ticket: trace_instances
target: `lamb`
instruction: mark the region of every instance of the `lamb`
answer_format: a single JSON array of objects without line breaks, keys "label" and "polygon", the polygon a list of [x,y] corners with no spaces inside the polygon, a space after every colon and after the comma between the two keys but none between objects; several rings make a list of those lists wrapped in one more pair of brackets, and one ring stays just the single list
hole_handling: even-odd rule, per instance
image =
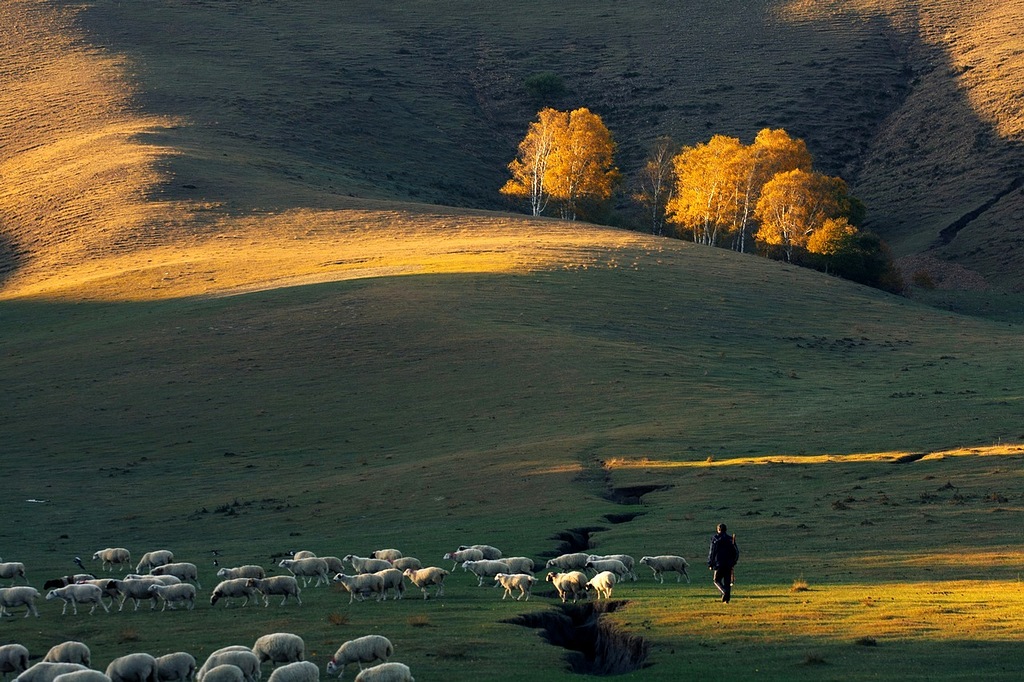
[{"label": "lamb", "polygon": [[156,657],[158,682],[188,682],[195,678],[197,667],[196,659],[190,654],[183,651],[179,651]]},{"label": "lamb", "polygon": [[291,572],[296,578],[301,577],[303,580],[303,587],[308,587],[310,577],[316,577],[316,582],[314,587],[319,586],[322,581],[325,585],[330,583],[327,562],[322,559],[315,557],[310,557],[298,560],[290,559],[284,559],[280,561],[279,566],[285,568]]},{"label": "lamb", "polygon": [[362,664],[379,660],[385,663],[394,652],[394,648],[390,640],[381,635],[372,634],[359,637],[345,642],[341,645],[327,664],[326,673],[330,675],[337,671],[340,680],[344,672],[344,668],[350,663],[357,663],[362,671]]},{"label": "lamb", "polygon": [[52,682],[58,675],[72,672],[88,670],[88,668],[80,664],[60,662],[39,662],[34,665],[14,678],[14,682]]},{"label": "lamb", "polygon": [[174,560],[173,552],[169,550],[156,550],[145,553],[142,557],[136,567],[135,572],[140,574],[156,567],[172,563]]},{"label": "lamb", "polygon": [[407,569],[411,569],[418,570],[424,567],[423,566],[420,560],[414,557],[402,557],[392,561],[392,566],[396,569],[403,571]]},{"label": "lamb", "polygon": [[608,571],[614,573],[617,579],[621,580],[630,574],[629,568],[622,562],[616,559],[602,559],[598,560],[588,560],[585,565],[585,569],[593,570],[597,573]]},{"label": "lamb", "polygon": [[237,666],[232,664],[220,664],[209,669],[201,679],[204,682],[248,682],[246,677],[242,670]]},{"label": "lamb", "polygon": [[301,591],[295,578],[291,576],[273,576],[265,579],[256,579],[252,578],[248,579],[247,586],[256,589],[259,593],[263,595],[265,607],[269,607],[269,601],[268,597],[271,595],[282,595],[283,599],[280,605],[284,606],[289,597],[294,597],[300,607],[302,603],[300,596]]},{"label": "lamb", "polygon": [[148,653],[131,653],[111,660],[104,673],[114,682],[158,682],[158,672],[156,659]]},{"label": "lamb", "polygon": [[230,606],[231,599],[244,597],[245,600],[242,605],[243,608],[249,603],[250,599],[256,599],[257,589],[251,578],[236,578],[222,581],[216,586],[211,594],[210,602],[213,607],[219,600],[224,599],[227,606]]},{"label": "lamb", "polygon": [[80,574],[68,575],[55,578],[49,579],[44,582],[43,589],[46,590],[67,586],[68,585],[91,580],[95,580],[95,576],[91,574],[81,573]]},{"label": "lamb", "polygon": [[348,575],[339,573],[334,576],[333,581],[342,585],[345,590],[350,593],[350,605],[358,593],[361,601],[365,599],[366,595],[372,593],[376,594],[375,601],[381,601],[384,590],[384,578],[380,575],[376,573],[355,575]]},{"label": "lamb", "polygon": [[545,567],[549,569],[556,568],[562,571],[576,571],[583,570],[589,557],[587,553],[569,553],[558,556],[547,561]]},{"label": "lamb", "polygon": [[594,561],[605,560],[616,560],[621,561],[628,570],[629,577],[635,582],[638,578],[635,572],[635,560],[632,556],[625,554],[612,554],[610,555],[588,555],[588,560]]},{"label": "lamb", "polygon": [[467,549],[476,549],[482,552],[484,559],[493,560],[497,560],[502,558],[502,552],[498,548],[484,544],[476,544],[472,545],[462,545],[457,548],[461,551]]},{"label": "lamb", "polygon": [[383,559],[378,559],[367,557],[360,557],[356,555],[350,554],[345,556],[343,560],[351,565],[356,574],[374,573],[392,567],[391,562]]},{"label": "lamb", "polygon": [[102,561],[102,568],[108,571],[112,571],[115,565],[122,566],[126,564],[130,565],[131,559],[129,550],[122,548],[106,548],[95,552],[92,559]]},{"label": "lamb", "polygon": [[24,564],[20,562],[0,562],[0,579],[11,579],[11,586],[14,586],[16,578],[21,577],[27,585],[29,581],[26,578],[25,568]]},{"label": "lamb", "polygon": [[688,562],[683,557],[675,555],[660,555],[656,556],[645,556],[641,558],[640,563],[647,565],[651,568],[654,574],[654,578],[659,580],[662,584],[664,583],[663,572],[677,572],[677,583],[680,582],[680,576],[685,576],[687,583],[690,583],[690,579],[686,570],[688,566]]},{"label": "lamb", "polygon": [[463,570],[473,572],[478,578],[478,587],[483,585],[484,578],[492,578],[499,573],[511,573],[510,567],[505,562],[494,560],[479,560],[477,561],[466,561],[462,564]]},{"label": "lamb", "polygon": [[93,614],[97,606],[101,606],[105,612],[109,614],[109,610],[103,600],[103,590],[98,586],[88,583],[70,585],[50,590],[46,595],[45,600],[59,599],[63,600],[62,616],[66,614],[66,608],[69,603],[73,606],[73,613],[77,616],[77,603],[89,603],[93,604],[89,614]]},{"label": "lamb", "polygon": [[421,589],[425,600],[428,598],[428,587],[432,585],[436,585],[435,599],[444,595],[444,580],[450,574],[449,571],[436,567],[427,567],[422,569],[406,569],[403,574],[412,584]]},{"label": "lamb", "polygon": [[194,563],[182,562],[178,562],[155,567],[149,573],[154,576],[173,576],[184,582],[193,582],[197,588],[202,589],[198,577],[198,571],[197,567]]},{"label": "lamb", "polygon": [[505,557],[500,560],[508,565],[511,573],[520,573],[533,574],[535,566],[534,561],[528,557],[518,556],[520,557]]},{"label": "lamb", "polygon": [[5,645],[0,646],[0,676],[6,677],[6,673],[14,672],[16,677],[21,673],[28,669],[29,651],[25,646],[15,643]]},{"label": "lamb", "polygon": [[252,648],[252,653],[256,655],[261,664],[266,661],[270,661],[274,666],[278,663],[290,663],[304,660],[305,644],[302,638],[295,634],[283,632],[278,632],[260,636],[255,642]]},{"label": "lamb", "polygon": [[111,682],[109,677],[104,673],[98,670],[86,669],[62,673],[53,678],[53,682]]},{"label": "lamb", "polygon": [[493,577],[496,582],[504,587],[504,592],[502,600],[511,595],[513,589],[519,589],[520,595],[516,597],[517,601],[524,597],[527,602],[530,596],[533,583],[535,580],[534,576],[524,573],[498,573]]},{"label": "lamb", "polygon": [[557,573],[549,572],[546,576],[545,580],[553,583],[562,602],[565,603],[570,595],[573,599],[573,603],[576,603],[577,598],[581,596],[586,597],[587,576],[578,570],[565,573]]},{"label": "lamb", "polygon": [[54,662],[77,663],[89,667],[91,664],[91,651],[87,645],[79,641],[67,641],[51,647],[42,660],[44,662]]},{"label": "lamb", "polygon": [[205,679],[219,666],[225,664],[233,665],[240,669],[246,682],[257,682],[261,676],[260,661],[250,648],[243,647],[225,647],[210,654],[198,672],[196,677],[198,682],[209,682]]},{"label": "lamb", "polygon": [[381,549],[371,552],[370,557],[375,559],[386,560],[393,563],[394,561],[403,557],[403,553],[396,549]]},{"label": "lamb", "polygon": [[316,664],[306,661],[299,661],[286,664],[274,670],[270,676],[268,682],[319,682],[319,670]]},{"label": "lamb", "polygon": [[183,583],[175,585],[171,585],[151,584],[148,591],[159,598],[163,603],[162,611],[166,610],[169,606],[173,611],[175,608],[175,604],[181,602],[185,603],[187,610],[193,610],[195,606],[196,594],[196,590],[195,586],[187,583]]},{"label": "lamb", "polygon": [[586,584],[586,589],[595,591],[597,599],[611,599],[612,590],[618,579],[617,574],[611,571],[605,570],[598,573]]},{"label": "lamb", "polygon": [[355,679],[355,682],[415,682],[409,667],[401,663],[393,662],[388,662],[362,670]]},{"label": "lamb", "polygon": [[119,613],[123,608],[124,604],[130,599],[134,602],[134,611],[137,611],[142,600],[147,599],[151,600],[151,610],[155,610],[157,602],[157,596],[153,593],[149,591],[149,587],[155,584],[162,584],[155,578],[148,578],[117,580],[113,581],[121,597],[120,602]]},{"label": "lamb", "polygon": [[262,579],[266,577],[266,573],[262,566],[256,565],[245,565],[231,568],[225,567],[218,570],[217,577],[223,580],[227,579],[246,578]]},{"label": "lamb", "polygon": [[442,559],[449,560],[453,560],[453,571],[460,562],[471,561],[476,561],[483,560],[484,556],[482,551],[478,549],[469,548],[453,552],[449,552],[444,555]]},{"label": "lamb", "polygon": [[402,599],[404,595],[405,587],[404,575],[402,571],[396,568],[390,568],[373,574],[381,577],[383,581],[382,599],[386,601],[388,589],[393,589],[395,594],[395,599]]},{"label": "lamb", "polygon": [[39,598],[40,594],[35,588],[28,586],[15,586],[17,587],[0,588],[0,617],[8,615],[7,610],[8,609],[20,606],[26,606],[26,618],[30,615],[39,616],[37,608],[34,601]]}]

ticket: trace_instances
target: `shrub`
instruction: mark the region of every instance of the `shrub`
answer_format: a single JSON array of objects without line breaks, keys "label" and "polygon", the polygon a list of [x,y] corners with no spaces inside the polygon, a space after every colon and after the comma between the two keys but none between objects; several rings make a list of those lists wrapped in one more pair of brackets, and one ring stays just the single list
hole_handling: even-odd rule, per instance
[{"label": "shrub", "polygon": [[566,89],[562,78],[553,72],[547,71],[543,71],[532,75],[526,78],[524,84],[527,91],[533,99],[544,102],[557,98],[564,94]]}]

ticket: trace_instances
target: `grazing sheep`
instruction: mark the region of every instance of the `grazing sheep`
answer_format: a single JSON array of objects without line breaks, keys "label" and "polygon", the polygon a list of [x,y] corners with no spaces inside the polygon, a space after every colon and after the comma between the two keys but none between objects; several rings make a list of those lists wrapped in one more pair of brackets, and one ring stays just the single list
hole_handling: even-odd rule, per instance
[{"label": "grazing sheep", "polygon": [[172,563],[174,560],[173,552],[169,550],[154,550],[144,554],[135,568],[135,572],[140,574],[156,567]]},{"label": "grazing sheep", "polygon": [[484,544],[476,544],[472,545],[461,545],[457,550],[476,549],[482,552],[484,559],[491,560],[497,560],[502,558],[502,552],[498,548]]},{"label": "grazing sheep", "polygon": [[158,672],[156,660],[153,656],[147,653],[131,653],[113,659],[106,668],[105,673],[113,682],[158,682]]},{"label": "grazing sheep", "polygon": [[179,651],[156,657],[158,682],[189,682],[195,678],[197,667],[196,659],[190,654],[183,651]]},{"label": "grazing sheep", "polygon": [[677,572],[677,583],[680,582],[680,576],[684,576],[689,584],[690,579],[686,570],[688,566],[688,562],[683,557],[675,555],[660,555],[656,556],[645,556],[641,558],[640,563],[647,565],[652,569],[654,576],[659,582],[664,583],[663,573],[668,572]]},{"label": "grazing sheep", "polygon": [[15,643],[0,646],[0,675],[6,677],[6,674],[13,672],[16,676],[28,669],[29,651],[25,646]]},{"label": "grazing sheep", "polygon": [[339,573],[334,576],[333,581],[340,584],[346,591],[350,593],[350,605],[358,593],[360,601],[365,600],[367,595],[372,593],[376,595],[375,600],[381,601],[384,591],[384,578],[380,575],[376,573],[353,575],[348,575]]},{"label": "grazing sheep", "polygon": [[505,557],[500,560],[508,565],[511,573],[524,573],[532,575],[534,573],[535,565],[534,561],[530,557]]},{"label": "grazing sheep", "polygon": [[37,608],[34,601],[39,598],[40,594],[35,588],[28,586],[15,586],[17,587],[0,588],[0,617],[7,615],[8,609],[20,606],[27,606],[26,617],[30,615],[39,616]]},{"label": "grazing sheep", "polygon": [[154,567],[149,573],[153,576],[172,576],[177,578],[182,582],[193,582],[198,589],[202,589],[198,577],[198,571],[197,567],[194,563],[182,562],[177,562]]},{"label": "grazing sheep", "polygon": [[102,560],[102,568],[108,571],[112,571],[114,566],[130,565],[131,559],[129,550],[122,548],[108,548],[98,551],[93,555],[92,560]]},{"label": "grazing sheep", "polygon": [[101,606],[105,612],[109,614],[109,610],[103,599],[103,590],[98,586],[88,583],[69,585],[61,588],[51,589],[45,596],[45,600],[61,599],[63,602],[62,615],[66,615],[66,608],[69,603],[73,606],[73,613],[77,616],[77,603],[93,604],[89,614],[93,614],[97,606]]},{"label": "grazing sheep", "polygon": [[547,561],[545,567],[549,569],[556,568],[565,571],[584,570],[589,555],[585,553],[567,553],[551,559]]},{"label": "grazing sheep", "polygon": [[261,636],[255,642],[252,648],[252,653],[256,655],[261,664],[269,660],[274,666],[278,663],[290,663],[304,660],[305,644],[302,638],[295,634],[283,632],[278,632]]},{"label": "grazing sheep", "polygon": [[609,560],[619,560],[628,570],[628,576],[635,582],[638,578],[635,572],[635,560],[632,556],[625,554],[595,555],[588,555],[588,560],[592,561]]},{"label": "grazing sheep", "polygon": [[393,563],[394,561],[403,557],[403,553],[396,549],[381,549],[371,552],[370,557],[371,558],[386,560]]},{"label": "grazing sheep", "polygon": [[263,596],[265,607],[269,606],[269,596],[273,595],[275,596],[279,595],[283,596],[280,606],[284,606],[289,597],[294,597],[300,607],[302,603],[300,596],[301,591],[295,578],[291,576],[273,576],[265,579],[256,579],[250,578],[247,583],[248,587],[254,588]]},{"label": "grazing sheep", "polygon": [[416,682],[412,676],[410,668],[404,664],[395,662],[387,662],[376,666],[364,669],[355,677],[355,682]]},{"label": "grazing sheep", "polygon": [[293,552],[290,558],[293,560],[300,560],[308,558],[316,558],[317,556],[314,552],[306,550],[299,551]]},{"label": "grazing sheep", "polygon": [[588,577],[583,573],[579,571],[572,571],[565,573],[557,573],[549,572],[546,576],[545,580],[553,583],[562,602],[565,603],[570,595],[575,603],[578,597],[586,597]]},{"label": "grazing sheep", "polygon": [[52,682],[59,675],[72,672],[88,670],[88,668],[80,664],[60,662],[39,662],[29,668],[14,678],[14,682]]},{"label": "grazing sheep", "polygon": [[62,673],[53,678],[53,682],[111,682],[110,678],[104,673],[98,670],[86,669]]},{"label": "grazing sheep", "polygon": [[218,570],[217,577],[222,580],[242,578],[247,578],[262,579],[266,577],[265,569],[258,565],[244,565],[231,568],[226,567]]},{"label": "grazing sheep", "polygon": [[319,682],[319,670],[316,664],[306,661],[299,661],[286,664],[273,670],[267,682]]},{"label": "grazing sheep", "polygon": [[208,682],[207,678],[212,671],[222,664],[230,664],[240,669],[246,682],[257,682],[261,677],[261,669],[259,659],[248,647],[225,647],[214,652],[209,655],[203,665],[197,673],[197,682]]},{"label": "grazing sheep", "polygon": [[435,599],[444,595],[444,582],[446,577],[450,574],[449,571],[436,567],[426,567],[422,569],[406,569],[403,574],[412,584],[421,589],[425,601],[428,597],[428,587],[432,585],[436,585]]},{"label": "grazing sheep", "polygon": [[50,648],[46,655],[42,659],[43,662],[54,662],[77,663],[89,667],[91,664],[91,652],[88,646],[82,642],[78,641],[66,641]]},{"label": "grazing sheep", "polygon": [[383,636],[374,634],[363,636],[344,642],[338,649],[327,665],[326,671],[328,675],[338,672],[338,678],[341,679],[345,667],[351,663],[357,663],[362,671],[362,664],[379,660],[385,663],[394,652],[394,648],[390,640]]},{"label": "grazing sheep", "polygon": [[124,604],[130,599],[134,602],[134,611],[138,610],[141,601],[148,599],[151,603],[151,610],[155,610],[157,602],[157,596],[153,593],[149,591],[149,587],[155,584],[162,584],[154,577],[143,577],[145,578],[118,580],[113,580],[120,596],[120,602],[119,613],[123,608]]},{"label": "grazing sheep", "polygon": [[423,566],[420,560],[414,557],[402,557],[392,562],[392,566],[396,569],[403,571],[407,569],[411,569],[418,570],[424,567]]},{"label": "grazing sheep", "polygon": [[220,664],[210,668],[201,678],[196,678],[203,682],[249,682],[244,673],[238,666],[231,664]]},{"label": "grazing sheep", "polygon": [[63,576],[46,580],[43,586],[44,590],[62,587],[72,584],[95,580],[95,576],[91,574],[83,573],[79,574]]},{"label": "grazing sheep", "polygon": [[387,600],[388,589],[393,589],[395,594],[394,599],[402,599],[404,595],[405,587],[404,575],[402,571],[396,568],[389,568],[372,574],[382,577],[383,581],[382,599]]},{"label": "grazing sheep", "polygon": [[280,561],[279,566],[288,570],[297,578],[301,577],[303,581],[303,587],[308,587],[310,578],[315,577],[316,581],[314,587],[319,586],[322,581],[325,585],[330,583],[327,562],[320,558],[313,557],[296,560],[292,559],[284,559]]},{"label": "grazing sheep", "polygon": [[484,559],[483,553],[480,549],[469,548],[453,552],[449,552],[444,555],[442,559],[454,561],[452,571],[456,568],[459,563],[467,561],[479,561]]},{"label": "grazing sheep", "polygon": [[11,579],[11,586],[14,585],[16,578],[21,577],[28,585],[24,564],[20,562],[0,562],[0,579]]},{"label": "grazing sheep", "polygon": [[611,599],[612,590],[618,579],[617,574],[612,571],[605,570],[598,573],[586,585],[587,590],[592,590],[596,592],[596,599]]},{"label": "grazing sheep", "polygon": [[196,586],[186,583],[174,585],[166,585],[156,584],[150,585],[149,589],[150,593],[155,595],[164,602],[161,611],[167,610],[168,606],[173,610],[175,609],[175,604],[180,602],[186,604],[187,610],[193,610],[195,606],[196,594]]},{"label": "grazing sheep", "polygon": [[251,599],[257,599],[257,590],[255,586],[250,583],[254,580],[250,578],[238,578],[221,581],[213,590],[210,601],[212,607],[220,600],[224,598],[226,606],[230,606],[232,599],[244,597],[243,607],[247,605]]},{"label": "grazing sheep", "polygon": [[504,592],[502,600],[511,595],[514,588],[520,590],[520,595],[516,597],[517,601],[524,597],[527,602],[530,596],[533,583],[535,580],[534,576],[524,573],[499,573],[494,576],[494,581],[504,587]]},{"label": "grazing sheep", "polygon": [[343,573],[345,569],[342,559],[334,556],[325,556],[321,558],[327,563],[328,571],[328,575],[332,576],[338,573]]},{"label": "grazing sheep", "polygon": [[614,573],[617,579],[621,580],[630,574],[629,568],[621,561],[614,559],[603,559],[599,560],[588,560],[584,569],[592,570],[596,573],[607,571]]},{"label": "grazing sheep", "polygon": [[505,562],[494,560],[479,560],[477,561],[465,561],[462,565],[464,571],[469,571],[475,574],[478,578],[478,587],[482,586],[485,578],[492,578],[499,573],[511,573],[510,567]]},{"label": "grazing sheep", "polygon": [[391,562],[386,560],[360,556],[349,554],[344,557],[343,561],[349,563],[352,567],[356,574],[374,573],[392,567]]}]

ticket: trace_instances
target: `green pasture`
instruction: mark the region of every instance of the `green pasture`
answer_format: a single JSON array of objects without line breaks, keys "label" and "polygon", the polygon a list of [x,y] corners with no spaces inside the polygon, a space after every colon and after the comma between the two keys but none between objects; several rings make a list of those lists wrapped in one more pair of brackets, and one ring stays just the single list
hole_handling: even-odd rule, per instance
[{"label": "green pasture", "polygon": [[[0,557],[26,562],[32,584],[77,570],[71,559],[114,544],[141,553],[163,547],[201,568],[201,602],[193,612],[61,616],[54,602],[42,602],[40,619],[4,618],[0,640],[23,642],[35,655],[69,637],[92,645],[97,668],[124,652],[188,650],[195,655],[281,629],[303,635],[313,660],[323,666],[340,642],[371,631],[388,635],[418,679],[570,680],[563,652],[507,618],[557,608],[542,582],[529,603],[510,603],[460,569],[450,577],[444,599],[352,604],[334,588],[307,588],[302,607],[210,608],[216,567],[256,562],[270,569],[284,552],[301,549],[339,556],[393,546],[434,565],[459,544],[486,543],[542,561],[560,550],[560,532],[590,528],[590,546],[600,553],[683,554],[691,563],[692,584],[654,583],[643,566],[640,582],[621,585],[614,596],[629,602],[604,619],[650,641],[649,665],[623,679],[839,679],[976,677],[1013,679],[1019,669],[1019,561],[1021,401],[1020,326],[953,314],[779,263],[674,242],[661,249],[624,252],[592,266],[523,275],[401,277],[282,289],[231,297],[120,304],[23,300],[0,303],[0,371],[5,381],[0,422],[6,505],[0,530]],[[734,602],[718,603],[703,563],[708,537],[720,520],[738,532],[743,553]],[[846,462],[842,455],[889,452],[917,453],[1008,443],[1005,455]],[[616,491],[648,489],[639,506],[615,503]],[[833,461],[784,465],[781,458],[835,454]],[[870,609],[888,598],[907,612]],[[795,580],[807,581],[808,591],[791,592]],[[985,626],[968,629],[956,613]]]}]

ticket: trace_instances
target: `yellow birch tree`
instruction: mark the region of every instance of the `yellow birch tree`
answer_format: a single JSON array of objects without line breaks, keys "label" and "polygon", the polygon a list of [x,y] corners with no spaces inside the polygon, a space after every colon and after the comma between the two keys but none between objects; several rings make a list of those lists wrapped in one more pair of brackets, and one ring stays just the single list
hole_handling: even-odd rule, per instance
[{"label": "yellow birch tree", "polygon": [[840,178],[797,169],[777,174],[764,185],[753,215],[760,224],[754,238],[763,245],[780,248],[785,255],[786,261],[791,263],[794,249],[805,248],[812,233],[823,226],[828,219],[843,217],[850,211],[851,201],[847,194],[846,183]]},{"label": "yellow birch tree", "polygon": [[738,138],[716,135],[706,143],[684,148],[673,158],[676,180],[675,190],[667,208],[668,221],[691,233],[695,242],[707,245],[715,245],[721,233],[731,232],[735,228],[744,148]]},{"label": "yellow birch tree", "polygon": [[544,108],[538,113],[537,120],[530,124],[527,134],[519,145],[517,156],[508,166],[512,176],[499,191],[503,194],[510,196],[529,199],[533,216],[542,215],[550,196],[550,190],[545,186],[549,162],[557,140],[564,136],[564,131],[568,124],[567,113],[550,108]]}]

